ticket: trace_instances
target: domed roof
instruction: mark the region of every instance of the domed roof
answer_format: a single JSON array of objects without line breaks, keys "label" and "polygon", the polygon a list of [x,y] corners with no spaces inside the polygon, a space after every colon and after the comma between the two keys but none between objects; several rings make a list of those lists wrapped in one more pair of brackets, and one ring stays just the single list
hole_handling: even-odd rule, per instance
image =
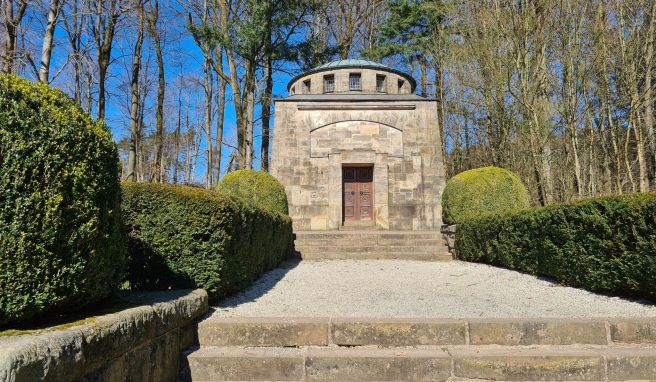
[{"label": "domed roof", "polygon": [[290,80],[287,86],[288,90],[290,89],[291,85],[299,79],[310,74],[326,71],[351,68],[358,69],[358,68],[365,69],[381,70],[397,74],[407,79],[410,83],[412,92],[414,92],[416,85],[415,79],[409,74],[377,62],[361,59],[344,59],[340,60],[332,61],[318,66],[305,72],[301,73]]}]

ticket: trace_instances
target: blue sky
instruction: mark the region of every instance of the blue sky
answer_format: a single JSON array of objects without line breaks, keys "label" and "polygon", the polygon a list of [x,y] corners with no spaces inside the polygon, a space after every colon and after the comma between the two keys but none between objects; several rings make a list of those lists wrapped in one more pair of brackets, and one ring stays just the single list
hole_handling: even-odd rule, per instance
[{"label": "blue sky", "polygon": [[[166,79],[165,128],[167,132],[173,132],[177,124],[177,111],[178,88],[182,76],[191,97],[183,97],[183,110],[190,105],[204,105],[204,93],[199,86],[203,77],[203,54],[184,25],[187,9],[172,2],[162,2],[161,19],[165,22],[163,30],[165,71]],[[135,28],[126,23],[127,19],[123,19],[123,23],[117,31],[107,83],[107,96],[106,123],[110,128],[116,142],[129,137],[129,120],[128,109],[130,100],[129,85],[133,46],[136,37]],[[51,75],[59,74],[50,84],[73,96],[72,65],[67,60],[70,50],[65,32],[60,23],[56,31],[51,70]],[[154,50],[147,34],[143,54],[143,65],[150,65],[142,75],[142,80],[147,79],[151,84],[147,100],[145,122],[147,134],[153,131],[155,123],[156,73]],[[27,45],[34,57],[40,52],[40,45],[43,34],[43,10],[32,7],[32,12],[26,16],[26,23],[29,27],[26,37]],[[236,144],[235,116],[231,92],[228,86],[224,125],[224,140],[231,145]],[[283,72],[276,72],[274,76],[274,97],[286,97],[286,84],[292,76],[286,72],[298,73],[298,68],[293,63],[285,63]],[[260,169],[260,145],[261,127],[259,123],[260,109],[256,110],[255,143],[255,157],[254,166]],[[206,144],[203,140],[195,182],[204,182]],[[229,160],[232,149],[224,144],[222,152],[222,176]],[[201,124],[204,117],[202,110],[193,111],[193,106],[190,112],[191,122]],[[37,76],[27,67],[22,75],[33,80]],[[98,114],[94,103],[93,115]],[[93,51],[91,58],[96,59]],[[211,125],[215,126],[215,117]],[[271,124],[273,128],[273,114]]]},{"label": "blue sky", "polygon": [[[192,124],[202,124],[204,117],[202,108],[204,101],[204,93],[201,87],[203,75],[203,54],[194,41],[185,24],[190,8],[182,5],[183,1],[161,1],[160,17],[163,22],[163,42],[166,80],[165,125],[166,132],[174,132],[177,122],[177,111],[178,87],[182,80],[187,94],[183,99],[183,109],[190,107],[189,116]],[[129,137],[129,117],[131,64],[136,33],[133,17],[124,16],[119,23],[112,54],[113,59],[110,67],[106,85],[107,93],[106,124],[111,128],[114,138],[117,142]],[[57,75],[52,84],[73,96],[72,66],[68,59],[71,50],[61,21],[56,30],[51,75]],[[144,43],[142,81],[149,81],[145,119],[146,135],[151,134],[155,126],[156,72],[155,54],[147,32]],[[34,5],[26,17],[26,44],[33,57],[39,57],[44,28],[45,10]],[[299,69],[295,63],[282,63],[283,71],[274,72],[274,98],[279,98],[287,95],[286,85],[292,76],[299,73]],[[224,129],[224,141],[229,145],[236,145],[235,115],[231,92],[228,87]],[[259,120],[260,111],[256,106],[255,117],[255,156],[254,165],[256,169],[260,168],[260,146],[261,128]],[[203,140],[195,182],[200,183],[204,182],[205,165],[205,144]],[[222,152],[222,175],[233,150],[224,144]],[[26,66],[23,71],[23,75],[34,80],[35,74]],[[88,44],[92,49],[89,60],[95,60],[94,42],[89,39]],[[303,35],[295,35],[292,40],[302,39]],[[97,116],[94,103],[92,113]],[[271,128],[275,124],[272,115]]]}]

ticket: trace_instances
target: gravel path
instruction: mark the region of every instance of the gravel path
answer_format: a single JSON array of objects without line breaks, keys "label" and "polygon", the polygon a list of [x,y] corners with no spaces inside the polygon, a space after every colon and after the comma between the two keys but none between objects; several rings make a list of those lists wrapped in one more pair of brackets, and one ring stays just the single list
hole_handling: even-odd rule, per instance
[{"label": "gravel path", "polygon": [[552,318],[557,317],[582,318],[656,316],[656,305],[639,303],[615,297],[606,297],[578,289],[560,286],[551,282],[517,272],[484,265],[457,261],[449,262],[425,262],[390,260],[360,261],[346,260],[318,262],[289,262],[265,275],[246,291],[222,301],[211,315],[219,317],[245,316],[250,317],[340,317],[405,318]]}]

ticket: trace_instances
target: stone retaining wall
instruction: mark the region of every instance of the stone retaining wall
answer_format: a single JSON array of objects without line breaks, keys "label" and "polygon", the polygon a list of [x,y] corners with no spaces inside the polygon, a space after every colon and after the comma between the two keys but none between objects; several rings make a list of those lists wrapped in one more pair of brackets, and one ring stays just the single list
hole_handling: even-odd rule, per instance
[{"label": "stone retaining wall", "polygon": [[442,236],[444,240],[445,244],[448,248],[449,254],[450,252],[454,259],[457,259],[456,252],[456,225],[442,225],[441,230]]},{"label": "stone retaining wall", "polygon": [[196,324],[194,320],[208,311],[208,297],[205,290],[194,290],[141,293],[132,293],[126,298],[133,307],[116,313],[95,317],[91,323],[60,330],[49,331],[41,334],[0,337],[0,381],[10,382],[31,381],[148,381],[158,382],[176,381],[179,369],[180,352],[194,344],[196,337]]}]

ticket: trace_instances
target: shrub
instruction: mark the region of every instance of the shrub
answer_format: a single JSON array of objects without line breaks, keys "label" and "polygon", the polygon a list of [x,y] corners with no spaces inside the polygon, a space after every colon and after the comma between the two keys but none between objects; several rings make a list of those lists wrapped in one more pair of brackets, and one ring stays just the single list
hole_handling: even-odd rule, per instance
[{"label": "shrub", "polygon": [[219,183],[217,187],[217,191],[227,193],[251,202],[260,207],[271,211],[275,211],[282,214],[288,214],[288,202],[284,187],[276,178],[266,172],[249,170],[239,170],[227,174]]},{"label": "shrub", "polygon": [[262,273],[275,267],[290,254],[292,235],[291,219],[287,216],[259,208],[235,197],[198,188],[183,186],[125,183],[123,187],[123,208],[127,228],[130,258],[129,282],[134,289],[205,288],[213,300],[246,287]]},{"label": "shrub", "polygon": [[604,293],[656,298],[656,193],[601,198],[514,213],[493,215],[464,222],[457,227],[456,238],[457,254],[460,259],[487,263],[536,275],[544,275],[555,279],[564,284]]},{"label": "shrub", "polygon": [[529,208],[529,194],[522,182],[516,175],[509,171],[498,167],[484,167],[463,172],[455,176],[448,181],[442,197],[443,220],[445,224],[458,224],[469,219],[475,218],[488,213],[496,213]]},{"label": "shrub", "polygon": [[118,181],[118,159],[117,150],[109,132],[102,123],[96,123],[59,90],[3,74],[0,78],[0,324],[29,319],[46,312],[76,309],[107,296],[124,275],[126,249],[120,215],[120,189]]}]

